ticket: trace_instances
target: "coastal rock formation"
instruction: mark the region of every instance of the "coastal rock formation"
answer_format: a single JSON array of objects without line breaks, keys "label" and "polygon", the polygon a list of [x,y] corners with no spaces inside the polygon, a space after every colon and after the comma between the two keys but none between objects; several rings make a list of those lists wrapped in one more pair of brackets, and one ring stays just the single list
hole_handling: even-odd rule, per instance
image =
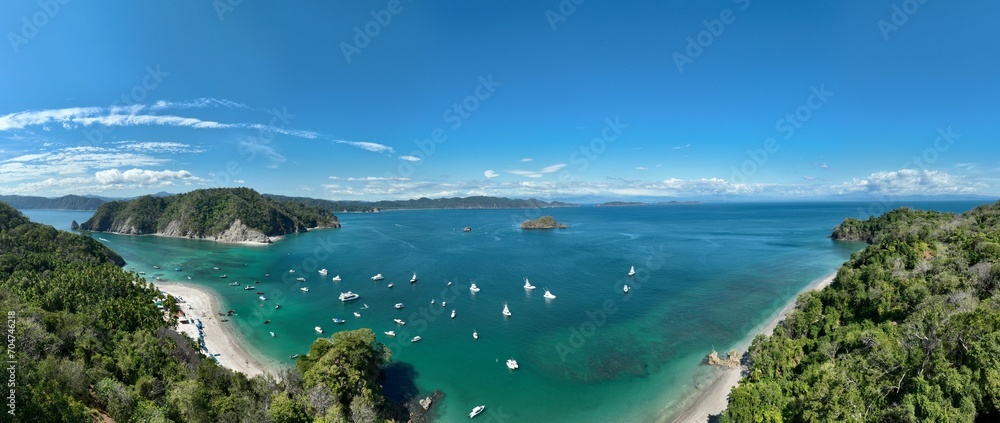
[{"label": "coastal rock formation", "polygon": [[520,226],[521,229],[548,229],[557,228],[563,229],[567,227],[565,224],[561,224],[556,221],[552,216],[542,216],[535,220],[526,220],[521,223]]},{"label": "coastal rock formation", "polygon": [[740,366],[740,354],[734,349],[729,351],[727,358],[724,359],[719,357],[717,351],[714,350],[706,356],[705,363],[709,365],[725,367],[730,368],[734,368]]},{"label": "coastal rock formation", "polygon": [[420,406],[425,410],[429,410],[430,406],[431,406],[433,401],[431,397],[429,396],[425,398],[424,398],[419,401]]},{"label": "coastal rock formation", "polygon": [[339,220],[329,210],[314,206],[308,206],[290,201],[279,201],[264,197],[255,191],[247,188],[198,190],[168,197],[142,196],[130,201],[118,201],[102,204],[91,218],[79,227],[84,230],[108,232],[131,235],[155,235],[212,240],[220,242],[241,242],[270,243],[274,238],[290,233],[305,232],[311,228],[340,228]]}]

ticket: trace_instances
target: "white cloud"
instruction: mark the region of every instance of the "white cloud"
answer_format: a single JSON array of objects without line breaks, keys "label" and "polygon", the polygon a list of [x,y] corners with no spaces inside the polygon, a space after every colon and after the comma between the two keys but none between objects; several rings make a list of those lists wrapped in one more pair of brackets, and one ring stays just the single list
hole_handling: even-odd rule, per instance
[{"label": "white cloud", "polygon": [[139,187],[169,185],[176,181],[200,181],[201,179],[196,177],[186,170],[173,171],[169,170],[157,171],[134,168],[123,172],[116,169],[112,169],[95,172],[95,179],[98,183],[106,185],[122,185],[132,187]]},{"label": "white cloud", "polygon": [[492,170],[488,170],[484,171],[484,175],[487,179],[491,179],[500,176],[499,174]]},{"label": "white cloud", "polygon": [[812,181],[813,180],[817,179],[816,178],[812,176],[803,176],[803,179]]},{"label": "white cloud", "polygon": [[567,164],[556,164],[547,166],[537,171],[525,170],[514,169],[505,171],[510,174],[528,177],[533,178],[541,178],[544,174],[553,173],[558,171],[563,168],[567,166]]},{"label": "white cloud", "polygon": [[535,159],[526,157],[527,158],[524,158],[520,159],[520,162],[531,162]]},{"label": "white cloud", "polygon": [[404,177],[378,177],[374,176],[362,177],[346,177],[329,176],[328,179],[338,181],[410,181],[410,178]]},{"label": "white cloud", "polygon": [[250,109],[244,104],[224,99],[206,98],[201,98],[190,101],[171,102],[163,100],[159,100],[149,107],[152,110],[177,109],[196,108],[219,107],[243,109]]},{"label": "white cloud", "polygon": [[978,188],[982,188],[983,184],[974,182],[962,177],[953,175],[940,171],[902,169],[897,171],[882,171],[873,173],[865,178],[855,178],[834,188],[838,194],[853,193],[864,193],[890,195],[904,195],[917,194],[930,195],[975,193]]},{"label": "white cloud", "polygon": [[543,173],[552,173],[557,171],[567,166],[567,164],[555,164],[542,168],[540,172]]},{"label": "white cloud", "polygon": [[399,159],[412,162],[416,162],[421,161],[421,159],[417,157],[408,155],[402,155],[404,156],[399,156]]},{"label": "white cloud", "polygon": [[646,170],[649,168],[642,166],[638,166],[634,169],[639,170]]},{"label": "white cloud", "polygon": [[682,146],[676,146],[672,148],[675,150],[681,150],[689,148],[693,145],[689,143]]},{"label": "white cloud", "polygon": [[363,149],[369,151],[377,153],[395,153],[395,150],[391,147],[376,143],[372,142],[339,140],[333,140],[334,143],[349,145],[355,147]]},{"label": "white cloud", "polygon": [[134,151],[138,151],[154,153],[169,153],[173,154],[188,153],[200,153],[206,150],[193,147],[191,145],[174,142],[139,142],[130,140],[115,142],[114,144],[119,145],[121,149]]}]

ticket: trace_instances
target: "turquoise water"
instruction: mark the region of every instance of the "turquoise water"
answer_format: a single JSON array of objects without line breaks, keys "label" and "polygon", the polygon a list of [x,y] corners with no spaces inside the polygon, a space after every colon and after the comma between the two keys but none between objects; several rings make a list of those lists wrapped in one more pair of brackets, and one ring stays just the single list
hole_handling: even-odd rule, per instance
[{"label": "turquoise water", "polygon": [[[293,235],[268,246],[234,246],[205,241],[97,234],[128,261],[127,266],[167,280],[196,284],[218,292],[223,308],[237,311],[231,322],[246,343],[268,362],[290,365],[289,354],[305,352],[317,336],[312,327],[321,326],[326,332],[369,327],[393,350],[394,366],[388,370],[388,392],[396,398],[409,398],[440,389],[446,396],[436,407],[441,422],[468,421],[467,413],[478,404],[488,405],[481,421],[536,421],[563,422],[656,421],[677,410],[678,403],[715,371],[697,364],[713,347],[721,352],[738,344],[811,281],[833,271],[863,244],[833,242],[826,237],[844,217],[866,217],[869,204],[772,204],[722,204],[542,210],[571,226],[565,230],[522,231],[516,223],[540,215],[536,210],[429,210],[339,215],[344,228]],[[30,218],[66,229],[73,218],[81,222],[89,212],[26,211]],[[913,207],[962,212],[978,202],[916,203]],[[347,289],[362,295],[360,300],[342,304],[336,296]],[[515,357],[521,368],[511,373],[503,362]],[[532,293],[522,289],[525,276],[538,288]],[[514,316],[505,319],[500,313],[506,301]],[[260,281],[254,291],[243,291],[243,283]],[[545,287],[558,297],[552,301],[542,298]],[[482,289],[475,295],[468,290],[471,279]],[[387,279],[375,283],[369,278],[379,272]],[[634,264],[638,273],[630,279],[625,273]],[[264,291],[269,300],[260,302],[255,291]],[[321,279],[318,268],[329,268],[329,275]],[[401,317],[408,325],[397,326],[392,319]],[[385,337],[383,331],[396,330],[396,338]],[[416,334],[424,339],[417,344],[408,342]],[[633,288],[627,295],[621,291],[625,282]],[[392,308],[399,301],[407,306],[402,311]],[[414,271],[420,282],[408,283]],[[344,281],[330,281],[338,273]],[[239,280],[240,288],[226,285]],[[348,321],[335,325],[334,317]]]}]

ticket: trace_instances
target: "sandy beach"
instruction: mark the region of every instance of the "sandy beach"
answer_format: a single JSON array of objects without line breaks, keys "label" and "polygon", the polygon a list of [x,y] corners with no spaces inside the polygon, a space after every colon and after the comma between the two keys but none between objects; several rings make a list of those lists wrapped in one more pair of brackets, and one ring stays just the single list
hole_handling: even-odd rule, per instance
[{"label": "sandy beach", "polygon": [[187,323],[178,323],[177,331],[186,334],[197,342],[199,332],[193,319],[201,319],[203,327],[205,344],[210,354],[219,354],[215,357],[222,366],[245,374],[250,377],[266,373],[275,373],[274,369],[270,368],[243,349],[236,334],[226,325],[233,324],[219,321],[225,317],[217,315],[221,310],[213,294],[194,286],[177,283],[157,283],[156,287],[161,291],[184,301],[178,304],[191,321]]},{"label": "sandy beach", "polygon": [[[697,396],[683,412],[670,421],[674,423],[703,423],[709,421],[710,416],[717,415],[726,409],[730,391],[739,384],[742,368],[737,368],[721,370],[717,377],[705,388],[699,392]],[[832,283],[836,275],[835,272],[815,280],[791,299],[789,303],[755,333],[767,335],[772,334],[778,323],[782,321],[793,309],[798,296],[805,292],[821,290]],[[752,342],[753,336],[748,340],[734,347],[741,353],[746,352]],[[720,351],[720,356],[726,353]]]}]

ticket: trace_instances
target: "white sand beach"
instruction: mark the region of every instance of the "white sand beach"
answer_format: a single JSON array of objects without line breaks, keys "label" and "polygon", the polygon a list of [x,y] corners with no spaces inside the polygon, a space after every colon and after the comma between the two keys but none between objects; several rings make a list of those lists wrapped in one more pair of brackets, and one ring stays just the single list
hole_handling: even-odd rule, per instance
[{"label": "white sand beach", "polygon": [[[742,367],[737,368],[721,370],[718,376],[706,387],[698,395],[683,412],[670,421],[677,423],[701,423],[708,422],[710,416],[717,415],[726,409],[730,391],[739,384]],[[821,290],[832,283],[836,275],[836,272],[815,280],[793,297],[786,306],[756,332],[754,337],[758,334],[771,335],[776,327],[793,309],[798,296],[805,292]],[[734,347],[741,353],[746,352],[752,342],[753,336],[747,341]]]},{"label": "white sand beach", "polygon": [[200,319],[203,326],[205,344],[210,354],[217,354],[216,358],[221,366],[246,374],[248,378],[265,373],[276,373],[274,368],[270,368],[250,354],[240,344],[238,338],[231,328],[225,326],[233,323],[219,321],[225,317],[217,315],[221,310],[213,294],[207,291],[194,286],[177,283],[157,283],[156,287],[161,291],[184,300],[179,306],[191,320],[188,324],[178,323],[177,331],[186,334],[197,342],[198,336],[198,330],[193,319]]}]

